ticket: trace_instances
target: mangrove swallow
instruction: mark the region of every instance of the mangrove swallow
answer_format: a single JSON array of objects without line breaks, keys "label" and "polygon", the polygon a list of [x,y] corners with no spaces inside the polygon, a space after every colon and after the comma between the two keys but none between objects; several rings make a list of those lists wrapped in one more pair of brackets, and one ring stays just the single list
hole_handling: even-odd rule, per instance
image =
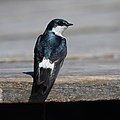
[{"label": "mangrove swallow", "polygon": [[38,88],[39,89],[39,93],[41,97],[39,98],[40,100],[38,101],[44,102],[48,95],[56,79],[60,69],[62,66],[65,58],[67,54],[67,50],[66,39],[64,38],[62,33],[70,26],[74,25],[70,23],[65,20],[61,19],[53,19],[47,26],[44,33],[38,37],[34,48],[34,85],[35,83],[37,87],[36,90],[36,92]]}]

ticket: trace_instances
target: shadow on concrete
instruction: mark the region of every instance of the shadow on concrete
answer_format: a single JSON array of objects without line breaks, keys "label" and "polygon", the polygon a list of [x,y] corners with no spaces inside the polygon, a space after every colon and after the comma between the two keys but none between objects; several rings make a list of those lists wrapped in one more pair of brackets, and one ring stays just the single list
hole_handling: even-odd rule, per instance
[{"label": "shadow on concrete", "polygon": [[[44,103],[30,104],[23,103],[17,104],[0,104],[0,113],[1,117],[9,119],[10,118],[13,120],[13,118],[18,119],[18,118],[23,119],[23,118],[28,120],[32,118],[32,119],[47,120],[82,120],[86,119],[88,120],[92,119],[93,120],[98,118],[101,120],[112,118],[114,119],[119,118],[120,110],[120,103],[117,99],[117,101],[110,100],[112,101],[89,101],[69,102],[58,102],[60,103],[54,102],[46,102],[43,104]],[[42,118],[41,114],[43,111],[43,106],[46,105],[46,118]]]}]

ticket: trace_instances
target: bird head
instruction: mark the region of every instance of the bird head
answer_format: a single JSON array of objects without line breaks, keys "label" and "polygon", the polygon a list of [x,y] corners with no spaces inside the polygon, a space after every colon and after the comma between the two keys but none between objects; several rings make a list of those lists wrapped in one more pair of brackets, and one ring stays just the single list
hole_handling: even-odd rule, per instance
[{"label": "bird head", "polygon": [[70,23],[63,19],[52,19],[54,20],[50,21],[46,29],[48,32],[49,30],[53,32],[57,35],[63,37],[62,34],[68,27],[73,25],[74,24]]}]

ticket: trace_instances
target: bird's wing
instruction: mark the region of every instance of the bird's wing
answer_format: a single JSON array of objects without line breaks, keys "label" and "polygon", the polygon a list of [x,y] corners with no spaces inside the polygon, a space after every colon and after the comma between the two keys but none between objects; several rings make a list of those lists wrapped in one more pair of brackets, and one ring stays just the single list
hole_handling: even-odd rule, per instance
[{"label": "bird's wing", "polygon": [[63,39],[57,40],[57,41],[59,45],[56,45],[56,47],[53,47],[56,49],[53,49],[49,58],[52,62],[56,61],[57,60],[62,59],[66,57],[67,51],[66,40],[64,37]]},{"label": "bird's wing", "polygon": [[40,43],[41,41],[42,35],[40,35],[37,40],[34,48],[34,81],[38,83],[39,81],[40,83],[39,79],[40,81],[40,75],[39,64],[43,59],[43,52],[42,47]]},{"label": "bird's wing", "polygon": [[49,92],[52,87],[54,83],[56,78],[57,78],[59,72],[63,64],[65,58],[67,54],[67,51],[66,40],[64,39],[56,50],[52,52],[50,59],[50,60],[52,63],[53,65],[54,63],[54,69],[52,71],[51,75],[49,77],[49,84],[47,85],[49,89],[46,90],[48,94]]},{"label": "bird's wing", "polygon": [[[62,66],[64,59],[66,56],[67,52],[66,41],[65,39],[61,40],[61,42],[59,46],[54,49],[53,49],[54,47],[49,50],[50,49],[46,49],[49,51],[47,52],[45,52],[45,46],[43,46],[41,41],[42,37],[41,35],[40,37],[38,37],[35,47],[34,52],[34,80],[36,81],[37,85],[41,86],[41,92],[44,94],[48,95],[49,92],[57,76],[59,71]],[[46,54],[46,53],[50,53],[49,59],[44,59]]]}]

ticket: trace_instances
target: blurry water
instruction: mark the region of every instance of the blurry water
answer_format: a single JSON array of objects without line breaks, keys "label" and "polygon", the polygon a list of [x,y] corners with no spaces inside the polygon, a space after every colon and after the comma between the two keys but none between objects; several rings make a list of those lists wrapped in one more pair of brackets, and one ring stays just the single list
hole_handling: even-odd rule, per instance
[{"label": "blurry water", "polygon": [[103,0],[99,1],[93,0],[62,0],[58,1],[54,0],[49,1],[49,0],[20,0],[21,1],[15,0],[2,0],[0,3],[0,57],[3,58],[24,57],[33,58],[33,50],[34,44],[39,34],[41,34],[44,30],[49,21],[54,18],[63,18],[73,23],[75,25],[69,28],[63,35],[67,38],[68,50],[68,57],[78,56],[81,57],[99,55],[111,54],[119,56],[120,52],[120,39],[119,41],[120,35],[120,0]]}]

